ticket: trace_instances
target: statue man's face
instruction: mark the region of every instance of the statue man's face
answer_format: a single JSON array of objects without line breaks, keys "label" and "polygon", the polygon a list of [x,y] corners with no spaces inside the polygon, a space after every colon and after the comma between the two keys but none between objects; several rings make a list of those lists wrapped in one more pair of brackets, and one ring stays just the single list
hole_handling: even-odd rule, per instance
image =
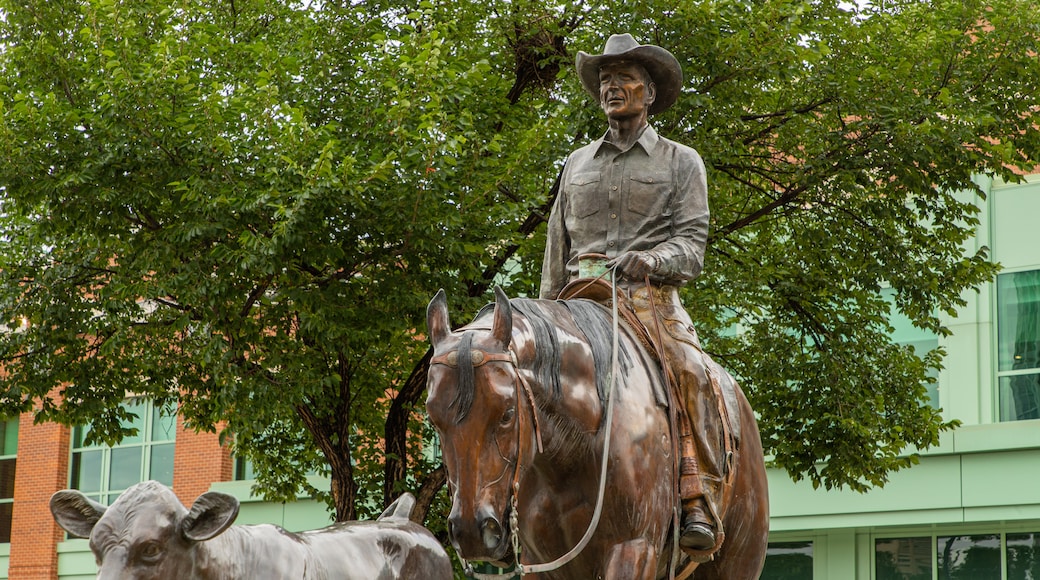
[{"label": "statue man's face", "polygon": [[656,86],[650,79],[649,75],[641,65],[622,61],[605,64],[600,69],[600,105],[609,118],[618,120],[641,115],[645,117],[649,107],[654,101],[656,94]]}]

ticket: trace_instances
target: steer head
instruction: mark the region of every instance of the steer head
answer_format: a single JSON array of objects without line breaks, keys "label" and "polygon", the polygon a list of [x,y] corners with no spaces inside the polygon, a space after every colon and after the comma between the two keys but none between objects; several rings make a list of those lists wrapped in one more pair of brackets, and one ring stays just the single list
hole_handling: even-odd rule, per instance
[{"label": "steer head", "polygon": [[109,508],[88,498],[77,490],[62,490],[53,495],[50,502],[51,511],[58,524],[72,535],[88,538],[99,569],[97,579],[102,580],[157,580],[171,578],[190,578],[198,575],[196,566],[205,564],[199,561],[196,545],[220,534],[232,524],[238,513],[239,502],[232,496],[217,492],[209,492],[200,496],[188,511],[169,488],[157,482],[151,481],[135,485],[122,494]]}]

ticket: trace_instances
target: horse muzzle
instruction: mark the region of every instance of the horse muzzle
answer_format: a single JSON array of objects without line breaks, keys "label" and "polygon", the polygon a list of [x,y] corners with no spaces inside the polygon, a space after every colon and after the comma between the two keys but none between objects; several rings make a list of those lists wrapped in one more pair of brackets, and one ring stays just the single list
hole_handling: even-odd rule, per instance
[{"label": "horse muzzle", "polygon": [[453,545],[463,559],[494,562],[511,560],[508,523],[496,517],[490,508],[484,506],[477,509],[474,519],[464,519],[454,507],[448,519],[448,532]]}]

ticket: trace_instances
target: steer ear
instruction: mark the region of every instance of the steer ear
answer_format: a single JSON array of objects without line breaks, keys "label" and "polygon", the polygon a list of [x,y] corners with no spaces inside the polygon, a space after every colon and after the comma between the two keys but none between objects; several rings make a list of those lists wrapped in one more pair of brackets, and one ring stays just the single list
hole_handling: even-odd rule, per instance
[{"label": "steer ear", "polygon": [[239,509],[239,503],[237,499],[230,495],[218,492],[207,492],[197,498],[189,512],[181,522],[180,527],[181,534],[188,540],[197,541],[205,541],[217,536],[229,527],[237,517]]},{"label": "steer ear", "polygon": [[91,532],[95,525],[101,518],[107,508],[103,505],[88,498],[79,491],[75,490],[62,490],[53,494],[50,500],[50,510],[58,525],[74,536],[85,538],[89,538]]},{"label": "steer ear", "polygon": [[431,344],[435,346],[443,340],[450,334],[451,330],[445,291],[441,288],[428,305],[427,314],[427,323]]}]

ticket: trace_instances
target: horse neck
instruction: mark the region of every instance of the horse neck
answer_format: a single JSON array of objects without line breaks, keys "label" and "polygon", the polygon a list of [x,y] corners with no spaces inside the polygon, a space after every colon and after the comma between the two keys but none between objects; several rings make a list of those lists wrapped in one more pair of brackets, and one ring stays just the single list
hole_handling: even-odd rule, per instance
[{"label": "horse neck", "polygon": [[[584,358],[562,357],[560,364],[561,384],[558,394],[555,387],[546,380],[547,373],[537,370],[540,364],[547,364],[545,360],[537,361],[529,355],[538,350],[531,340],[529,331],[521,324],[517,324],[518,330],[514,335],[514,345],[518,352],[526,355],[518,370],[527,382],[534,405],[535,421],[543,447],[541,458],[550,462],[557,468],[588,457],[588,453],[598,448],[597,437],[603,409],[596,393],[594,364]],[[529,397],[522,382],[517,384],[518,396],[526,414],[531,412]],[[558,338],[565,340],[575,339],[558,328]],[[588,376],[588,381],[569,381],[570,376]]]}]

